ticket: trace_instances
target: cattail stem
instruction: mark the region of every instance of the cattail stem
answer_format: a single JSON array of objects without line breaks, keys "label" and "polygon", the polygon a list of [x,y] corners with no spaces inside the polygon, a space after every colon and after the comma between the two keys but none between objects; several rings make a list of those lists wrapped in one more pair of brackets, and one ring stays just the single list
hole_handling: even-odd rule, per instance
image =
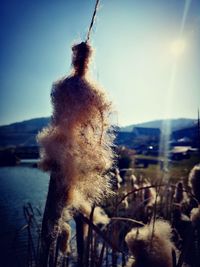
[{"label": "cattail stem", "polygon": [[[90,247],[92,251],[92,228],[90,223],[88,230],[88,234],[86,242],[85,258],[85,266],[89,266],[90,251]],[[89,217],[91,224],[93,221],[93,217],[95,206],[93,206],[90,214],[90,219]]]},{"label": "cattail stem", "polygon": [[101,252],[100,253],[99,260],[97,264],[97,267],[101,267],[102,266],[104,254],[106,245],[105,240],[102,245]]},{"label": "cattail stem", "polygon": [[41,239],[40,258],[40,262],[39,266],[41,267],[54,266],[55,259],[56,255],[56,245],[59,232],[59,221],[62,215],[63,207],[64,209],[67,194],[65,189],[61,193],[58,189],[59,187],[58,182],[60,179],[59,174],[55,172],[52,172],[50,179],[49,188],[47,198],[42,224]]},{"label": "cattail stem", "polygon": [[76,223],[76,235],[77,247],[78,263],[77,267],[83,267],[84,261],[84,243],[84,223],[80,214],[76,214],[78,215],[74,216],[74,219]]}]

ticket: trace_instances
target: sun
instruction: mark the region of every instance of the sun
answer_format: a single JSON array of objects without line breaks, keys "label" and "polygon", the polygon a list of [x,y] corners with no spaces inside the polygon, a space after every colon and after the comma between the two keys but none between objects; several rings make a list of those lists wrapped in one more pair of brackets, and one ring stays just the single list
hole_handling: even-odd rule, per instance
[{"label": "sun", "polygon": [[185,50],[186,44],[185,40],[181,39],[179,39],[174,41],[173,41],[170,46],[170,50],[171,54],[175,56],[176,57],[178,57],[183,54]]}]

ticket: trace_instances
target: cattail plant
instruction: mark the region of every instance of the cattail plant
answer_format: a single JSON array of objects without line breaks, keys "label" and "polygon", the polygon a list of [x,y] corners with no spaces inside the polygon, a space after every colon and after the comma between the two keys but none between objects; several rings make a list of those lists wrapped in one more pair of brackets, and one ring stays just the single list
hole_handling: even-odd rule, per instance
[{"label": "cattail plant", "polygon": [[193,194],[194,194],[199,203],[200,203],[200,164],[199,164],[195,166],[194,166],[192,170],[190,171],[189,178],[189,185],[191,186]]},{"label": "cattail plant", "polygon": [[115,168],[114,171],[113,176],[114,174],[116,186],[114,187],[118,190],[121,186],[121,184],[123,180],[122,179],[120,175],[119,169],[117,168]]},{"label": "cattail plant", "polygon": [[156,196],[156,192],[155,188],[149,187],[152,185],[148,182],[147,181],[144,185],[144,187],[146,186],[143,191],[144,195],[143,194],[144,199],[143,201],[146,206],[150,206],[149,207],[154,205],[156,200],[156,197],[157,199],[158,202],[160,199],[161,198],[157,197]]},{"label": "cattail plant", "polygon": [[61,182],[68,190],[67,204],[73,204],[74,195],[74,191],[78,191],[81,196],[87,200],[94,201],[100,201],[102,197],[110,192],[109,176],[105,173],[112,165],[113,153],[111,148],[112,142],[112,135],[109,129],[108,117],[111,110],[111,105],[102,89],[88,78],[88,71],[92,49],[90,45],[83,42],[83,43],[73,46],[73,59],[72,57],[73,70],[70,76],[62,78],[53,85],[51,96],[53,107],[52,123],[38,135],[38,140],[41,147],[41,159],[40,166],[46,171],[51,171],[55,169],[61,173],[62,178]]},{"label": "cattail plant", "polygon": [[190,215],[191,220],[194,232],[195,242],[194,241],[195,251],[195,262],[196,266],[199,266],[200,264],[200,253],[199,255],[200,247],[200,206],[199,204],[198,208],[193,208]]},{"label": "cattail plant", "polygon": [[126,235],[125,240],[128,246],[130,252],[132,256],[130,257],[128,262],[127,267],[171,267],[173,266],[172,251],[174,247],[171,241],[171,231],[172,233],[171,227],[169,223],[161,220],[156,220],[154,225],[151,223],[141,228],[134,228]]},{"label": "cattail plant", "polygon": [[182,182],[178,182],[176,185],[175,193],[174,194],[173,199],[174,197],[174,202],[177,203],[182,204],[184,202],[188,201],[188,198],[186,192],[184,190],[183,184]]},{"label": "cattail plant", "polygon": [[193,208],[191,211],[190,218],[194,227],[198,228],[200,232],[200,204],[197,208]]},{"label": "cattail plant", "polygon": [[[107,215],[103,209],[104,208],[100,208],[102,207],[96,206],[93,212],[93,222],[96,226],[96,224],[107,225],[110,221],[109,217]],[[82,204],[80,207],[80,211],[83,215],[89,219],[89,218],[91,214],[92,210],[91,206],[89,202],[85,202],[83,206]]]},{"label": "cattail plant", "polygon": [[[43,222],[42,233],[43,245],[48,243],[43,254],[47,254],[54,240],[59,234],[61,226],[59,222],[64,208],[74,208],[80,211],[84,209],[87,210],[87,207],[84,208],[85,203],[90,206],[101,201],[103,197],[107,196],[112,193],[108,171],[111,167],[113,162],[113,153],[112,146],[113,136],[108,118],[111,112],[111,103],[100,86],[90,80],[88,71],[92,52],[92,48],[87,42],[83,42],[72,47],[73,54],[72,59],[73,70],[70,75],[59,80],[53,84],[51,95],[51,99],[53,107],[53,113],[51,123],[39,133],[37,138],[41,148],[40,153],[41,160],[39,165],[43,170],[51,173],[49,190]],[[48,238],[53,235],[54,238]],[[46,262],[48,257],[46,256]]]}]

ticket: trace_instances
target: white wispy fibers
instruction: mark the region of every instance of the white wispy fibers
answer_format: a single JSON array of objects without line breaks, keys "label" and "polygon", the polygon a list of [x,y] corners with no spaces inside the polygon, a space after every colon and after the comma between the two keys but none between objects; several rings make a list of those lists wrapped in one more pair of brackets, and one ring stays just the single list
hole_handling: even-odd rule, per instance
[{"label": "white wispy fibers", "polygon": [[[110,221],[110,219],[103,209],[101,207],[97,206],[94,210],[93,213],[93,217],[92,219],[94,224],[98,224],[107,225]],[[79,202],[78,205],[80,205],[76,207],[81,213],[89,219],[92,211],[92,207],[90,202],[86,201],[82,202],[83,203]]]},{"label": "white wispy fibers", "polygon": [[147,187],[143,189],[143,199],[144,197],[143,201],[146,206],[150,206],[149,207],[154,205],[156,201],[159,202],[160,200],[160,196],[158,196],[158,193],[157,193],[155,188],[151,187],[150,188],[151,184],[149,182],[145,182],[144,185],[144,187]]},{"label": "white wispy fibers", "polygon": [[43,170],[47,171],[51,171],[55,170],[61,173],[63,179],[60,181],[68,190],[67,205],[73,205],[75,199],[74,192],[79,193],[82,199],[92,202],[100,202],[103,197],[111,192],[110,187],[109,176],[107,173],[113,162],[113,156],[112,145],[113,137],[108,118],[111,112],[111,104],[102,88],[91,80],[88,74],[88,70],[92,49],[90,45],[85,43],[73,46],[73,57],[72,61],[73,65],[73,71],[71,75],[63,78],[54,83],[51,95],[53,110],[52,123],[46,128],[38,135],[38,141],[41,146],[41,160],[40,165]]},{"label": "white wispy fibers", "polygon": [[115,168],[113,173],[112,173],[114,180],[116,184],[116,189],[119,190],[117,189],[121,188],[121,184],[123,181],[120,175],[119,169],[117,168]]},{"label": "white wispy fibers", "polygon": [[140,228],[134,228],[126,235],[125,240],[131,253],[133,257],[128,261],[127,267],[173,267],[172,255],[172,251],[174,247],[171,241],[171,231],[172,233],[171,227],[169,223],[161,220],[156,220],[153,227],[153,223]]},{"label": "white wispy fibers", "polygon": [[96,207],[94,211],[93,220],[94,223],[97,224],[107,225],[110,221],[110,219],[103,209],[100,207]]},{"label": "white wispy fibers", "polygon": [[199,164],[195,166],[194,166],[190,172],[189,177],[189,185],[191,186],[193,194],[194,194],[199,203],[200,203],[200,164]]}]

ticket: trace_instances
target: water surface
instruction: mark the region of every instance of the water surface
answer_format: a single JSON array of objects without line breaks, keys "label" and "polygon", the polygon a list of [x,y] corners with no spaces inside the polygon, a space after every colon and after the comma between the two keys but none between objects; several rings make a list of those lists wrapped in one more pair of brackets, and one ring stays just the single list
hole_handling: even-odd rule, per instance
[{"label": "water surface", "polygon": [[25,266],[25,256],[27,253],[27,231],[21,232],[18,231],[22,226],[26,224],[23,211],[23,206],[30,202],[34,208],[36,207],[43,212],[47,194],[49,178],[48,174],[42,172],[36,168],[32,168],[30,162],[23,162],[20,166],[10,167],[4,167],[0,168],[0,266],[4,267],[8,266],[10,267]]}]

